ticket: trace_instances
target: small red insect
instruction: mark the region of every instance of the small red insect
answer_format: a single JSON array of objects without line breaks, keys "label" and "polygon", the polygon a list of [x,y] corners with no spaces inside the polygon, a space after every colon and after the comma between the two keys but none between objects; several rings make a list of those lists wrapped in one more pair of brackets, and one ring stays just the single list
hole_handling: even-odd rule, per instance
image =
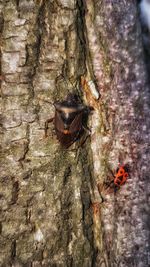
[{"label": "small red insect", "polygon": [[119,187],[123,185],[126,181],[128,176],[129,176],[128,172],[128,168],[127,167],[123,165],[124,166],[120,166],[117,170],[117,173],[115,175],[114,182],[115,186]]},{"label": "small red insect", "polygon": [[123,165],[121,166],[117,169],[117,170],[115,174],[110,170],[111,173],[113,177],[114,178],[110,181],[105,181],[104,184],[99,183],[97,184],[98,190],[101,194],[102,192],[106,194],[106,193],[110,193],[118,191],[119,188],[123,185],[124,185],[127,180],[127,178],[129,175],[129,169],[127,165]]}]

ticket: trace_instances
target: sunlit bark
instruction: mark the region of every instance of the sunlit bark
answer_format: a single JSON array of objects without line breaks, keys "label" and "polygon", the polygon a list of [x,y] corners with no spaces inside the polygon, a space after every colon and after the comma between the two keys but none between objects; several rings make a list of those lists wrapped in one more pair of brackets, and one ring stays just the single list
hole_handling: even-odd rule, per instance
[{"label": "sunlit bark", "polygon": [[[0,266],[46,266],[71,266],[80,267],[97,266],[144,267],[148,266],[148,214],[149,140],[148,130],[149,126],[149,94],[141,41],[141,36],[137,8],[135,1],[59,0],[55,1],[47,0],[19,0],[0,1],[1,15],[0,19],[1,43],[1,131],[1,146],[0,201],[1,205],[0,242]],[[88,126],[91,130],[91,136],[81,148],[78,141],[67,150],[62,149],[53,131],[53,124],[49,125],[48,138],[44,138],[44,124],[46,120],[54,116],[54,107],[50,104],[57,100],[62,100],[72,91],[78,93],[85,104],[94,108],[89,117]],[[114,194],[114,190],[104,190],[106,184],[120,164],[129,164],[129,177],[126,184]],[[94,96],[81,81],[85,79],[88,83],[91,79],[100,94],[100,98]]]}]

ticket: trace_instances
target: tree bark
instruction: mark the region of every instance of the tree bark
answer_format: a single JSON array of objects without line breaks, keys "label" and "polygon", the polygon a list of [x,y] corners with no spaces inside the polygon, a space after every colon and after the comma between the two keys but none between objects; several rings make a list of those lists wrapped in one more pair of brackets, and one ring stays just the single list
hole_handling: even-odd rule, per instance
[{"label": "tree bark", "polygon": [[[149,88],[145,66],[141,39],[141,35],[136,2],[113,0],[101,1],[93,0],[44,0],[7,0],[0,1],[1,43],[1,132],[1,145],[0,200],[1,204],[0,243],[0,266],[34,266],[91,267],[95,266],[144,267],[149,266],[149,205],[148,201],[149,154]],[[78,93],[85,104],[94,108],[89,118],[88,125],[91,129],[91,135],[82,148],[79,141],[66,150],[61,147],[53,131],[53,125],[49,126],[49,137],[44,139],[44,124],[46,120],[54,116],[54,107],[50,103],[63,100],[71,92]],[[109,182],[120,164],[129,166],[129,176],[126,184],[118,190],[105,190],[105,184]],[[88,81],[92,80],[100,94],[100,99],[95,99],[92,92],[82,84],[82,78]]]}]

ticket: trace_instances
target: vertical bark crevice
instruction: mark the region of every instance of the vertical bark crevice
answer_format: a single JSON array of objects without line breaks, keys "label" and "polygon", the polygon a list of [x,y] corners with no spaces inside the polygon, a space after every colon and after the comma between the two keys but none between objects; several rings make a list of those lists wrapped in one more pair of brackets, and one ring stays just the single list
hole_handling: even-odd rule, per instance
[{"label": "vertical bark crevice", "polygon": [[[1,34],[0,39],[0,47],[2,44],[2,36],[4,25],[4,16],[2,11],[0,14],[0,36]],[[0,48],[0,89],[1,91],[1,85],[2,81],[4,78],[2,71],[2,63],[1,62],[2,58],[2,54],[1,47]],[[2,96],[2,92],[0,91],[0,99]]]}]

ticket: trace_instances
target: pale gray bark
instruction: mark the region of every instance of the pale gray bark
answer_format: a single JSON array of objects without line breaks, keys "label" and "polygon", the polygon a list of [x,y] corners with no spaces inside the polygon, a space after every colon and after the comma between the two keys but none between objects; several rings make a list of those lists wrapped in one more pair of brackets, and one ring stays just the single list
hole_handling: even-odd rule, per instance
[{"label": "pale gray bark", "polygon": [[[149,88],[147,82],[136,1],[129,1],[109,0],[105,1],[89,0],[84,1],[76,0],[38,1],[28,0],[9,0],[0,2],[1,14],[1,93],[1,144],[0,201],[1,205],[0,244],[0,266],[64,266],[86,267],[90,266],[143,267],[149,266],[148,258],[149,250],[148,184],[149,172]],[[79,83],[80,77],[84,75],[89,79],[96,80],[97,86],[101,96],[97,102],[89,92],[84,92],[84,88],[77,88],[86,104],[95,107],[89,119],[89,126],[91,130],[91,138],[87,140],[83,148],[74,151],[70,149],[79,146],[75,144],[68,150],[63,150],[54,135],[52,135],[53,125],[50,125],[49,137],[44,140],[44,124],[46,119],[54,116],[54,106],[48,103],[63,99],[73,89],[71,84]],[[130,170],[130,175],[128,181],[117,193],[99,192],[97,184],[102,187],[111,175],[109,169],[115,171],[119,163],[124,164],[128,163]],[[105,200],[101,205],[102,196]],[[97,203],[96,214],[94,207]]]}]

